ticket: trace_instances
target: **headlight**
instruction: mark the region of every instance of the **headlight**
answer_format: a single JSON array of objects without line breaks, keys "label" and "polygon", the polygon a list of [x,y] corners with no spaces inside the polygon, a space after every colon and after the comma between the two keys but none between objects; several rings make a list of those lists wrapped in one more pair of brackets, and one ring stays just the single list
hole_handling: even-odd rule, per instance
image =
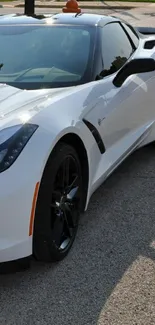
[{"label": "headlight", "polygon": [[19,155],[31,137],[38,127],[38,125],[30,124],[27,123],[23,125],[18,125],[11,127],[6,128],[1,131],[0,132],[0,172],[2,172],[7,169],[12,165]]}]

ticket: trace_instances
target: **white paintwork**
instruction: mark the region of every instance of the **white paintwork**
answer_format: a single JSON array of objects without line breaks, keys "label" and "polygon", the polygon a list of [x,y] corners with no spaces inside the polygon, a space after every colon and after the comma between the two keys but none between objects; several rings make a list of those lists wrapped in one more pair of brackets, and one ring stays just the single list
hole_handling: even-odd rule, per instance
[{"label": "white paintwork", "polygon": [[[102,80],[79,86],[62,89],[26,91],[21,90],[5,85],[0,85],[0,131],[4,128],[18,124],[27,120],[31,123],[38,124],[39,127],[27,144],[22,152],[10,168],[0,174],[0,262],[17,259],[30,255],[32,252],[32,237],[28,236],[31,210],[34,191],[36,183],[41,180],[42,174],[48,158],[53,148],[64,135],[70,133],[74,133],[80,137],[86,149],[88,158],[89,168],[89,180],[86,207],[92,194],[96,189],[128,155],[134,151],[137,147],[155,140],[155,98],[154,94],[155,86],[155,77],[154,73],[147,73],[129,77],[120,88],[116,88],[112,83],[114,75],[106,78]],[[84,117],[95,125],[102,137],[107,151],[101,155],[94,138],[82,120]],[[137,50],[137,57],[154,57],[154,49],[148,51],[142,49],[142,43],[138,52]]]}]

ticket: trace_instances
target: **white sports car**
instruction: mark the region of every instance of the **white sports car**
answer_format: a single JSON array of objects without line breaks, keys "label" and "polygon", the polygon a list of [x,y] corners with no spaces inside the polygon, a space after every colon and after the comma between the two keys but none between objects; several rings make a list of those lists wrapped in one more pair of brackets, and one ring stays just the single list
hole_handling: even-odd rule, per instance
[{"label": "white sports car", "polygon": [[65,257],[73,243],[77,230],[80,212],[86,210],[92,194],[100,185],[129,154],[139,147],[155,140],[155,36],[145,36],[141,34],[125,22],[113,17],[90,14],[61,13],[50,16],[27,16],[13,15],[0,17],[0,42],[1,46],[0,57],[0,262],[20,259],[33,254],[38,260],[49,261],[58,261]]}]

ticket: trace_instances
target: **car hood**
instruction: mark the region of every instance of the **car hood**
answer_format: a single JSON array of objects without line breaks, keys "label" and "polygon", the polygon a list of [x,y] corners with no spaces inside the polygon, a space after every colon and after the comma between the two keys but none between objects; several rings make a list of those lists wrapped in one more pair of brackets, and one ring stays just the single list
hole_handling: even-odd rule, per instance
[{"label": "car hood", "polygon": [[0,129],[6,125],[12,125],[11,121],[17,119],[19,124],[19,118],[22,114],[27,113],[31,113],[30,117],[36,114],[39,108],[39,110],[44,108],[48,102],[48,100],[63,93],[68,91],[69,90],[74,87],[59,88],[51,89],[29,90],[22,90],[8,85],[2,84],[0,84]]}]

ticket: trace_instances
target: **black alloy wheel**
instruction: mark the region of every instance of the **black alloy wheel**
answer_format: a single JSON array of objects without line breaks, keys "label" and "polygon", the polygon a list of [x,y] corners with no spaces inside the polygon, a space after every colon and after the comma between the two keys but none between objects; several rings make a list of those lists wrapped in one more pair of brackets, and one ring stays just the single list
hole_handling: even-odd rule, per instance
[{"label": "black alloy wheel", "polygon": [[74,241],[77,231],[80,213],[83,194],[82,191],[82,178],[80,161],[76,152],[73,147],[64,143],[60,143],[56,148],[50,157],[46,166],[41,183],[38,197],[34,227],[33,246],[34,254],[37,259],[45,261],[57,261],[63,259],[68,253]]}]

